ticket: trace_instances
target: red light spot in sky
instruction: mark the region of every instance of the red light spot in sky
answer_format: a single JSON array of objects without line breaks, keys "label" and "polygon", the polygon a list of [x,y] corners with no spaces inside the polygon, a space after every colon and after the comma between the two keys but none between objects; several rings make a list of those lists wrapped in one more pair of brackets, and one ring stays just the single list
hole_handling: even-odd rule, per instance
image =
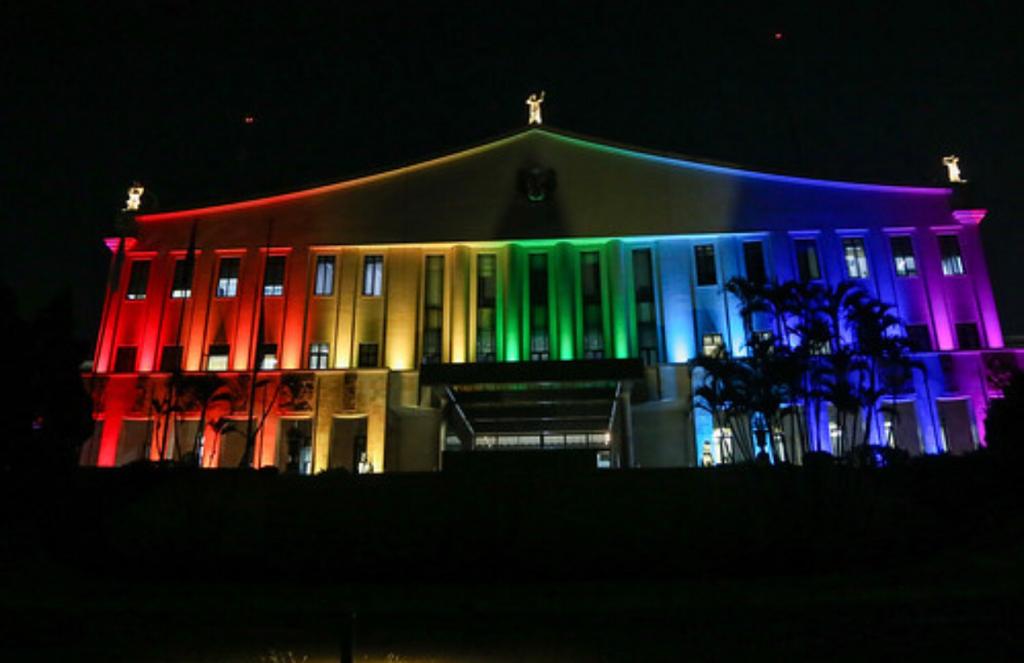
[{"label": "red light spot in sky", "polygon": [[775,32],[774,34],[774,38],[777,42],[778,41],[782,40],[783,36],[784,35],[780,32]]},{"label": "red light spot in sky", "polygon": [[254,124],[255,120],[254,116],[250,115],[246,115],[244,119],[245,124],[250,124],[248,125]]}]

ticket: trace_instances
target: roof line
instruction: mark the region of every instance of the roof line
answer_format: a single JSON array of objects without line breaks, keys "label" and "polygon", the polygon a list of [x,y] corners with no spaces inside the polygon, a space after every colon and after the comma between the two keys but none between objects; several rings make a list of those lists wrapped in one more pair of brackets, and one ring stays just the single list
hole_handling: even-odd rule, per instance
[{"label": "roof line", "polygon": [[534,132],[544,133],[564,141],[591,149],[651,160],[671,165],[742,177],[793,184],[852,190],[931,195],[947,195],[953,193],[949,187],[927,187],[848,182],[750,170],[733,164],[697,159],[673,153],[640,148],[588,136],[549,126],[529,127],[450,153],[379,172],[342,181],[286,193],[260,197],[241,201],[173,211],[141,214],[135,218],[139,221],[161,221],[236,211],[325,194],[416,171],[490,150]]},{"label": "roof line", "polygon": [[544,131],[564,140],[590,148],[659,161],[667,164],[700,169],[718,173],[786,183],[836,188],[912,194],[947,195],[952,193],[952,188],[946,187],[895,185],[842,181],[754,170],[727,162],[695,158],[666,151],[661,151],[638,147],[597,138],[561,129],[545,127]]}]

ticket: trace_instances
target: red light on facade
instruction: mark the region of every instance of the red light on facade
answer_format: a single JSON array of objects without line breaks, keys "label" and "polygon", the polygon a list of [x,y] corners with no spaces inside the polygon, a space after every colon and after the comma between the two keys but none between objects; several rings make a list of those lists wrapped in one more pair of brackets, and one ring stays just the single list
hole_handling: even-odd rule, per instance
[{"label": "red light on facade", "polygon": [[777,41],[781,41],[783,37],[783,33],[779,32],[775,32],[774,35],[774,40]]},{"label": "red light on facade", "polygon": [[244,118],[244,123],[248,125],[251,125],[255,123],[255,119],[254,116],[250,115],[246,115]]}]

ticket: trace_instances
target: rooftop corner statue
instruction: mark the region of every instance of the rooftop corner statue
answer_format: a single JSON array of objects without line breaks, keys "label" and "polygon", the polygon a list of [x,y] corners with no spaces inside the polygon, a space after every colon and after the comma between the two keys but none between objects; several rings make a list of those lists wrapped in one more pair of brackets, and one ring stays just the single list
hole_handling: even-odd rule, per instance
[{"label": "rooftop corner statue", "polygon": [[139,211],[141,204],[141,198],[145,190],[143,186],[140,183],[136,182],[128,189],[128,197],[126,201],[124,211]]},{"label": "rooftop corner statue", "polygon": [[526,104],[529,108],[529,114],[528,125],[541,125],[542,123],[541,106],[545,97],[545,93],[543,90],[539,96],[535,93],[533,93],[526,99]]},{"label": "rooftop corner statue", "polygon": [[947,168],[948,179],[950,183],[965,183],[968,181],[961,178],[961,172],[958,163],[959,159],[956,155],[944,156],[942,160],[944,166]]}]

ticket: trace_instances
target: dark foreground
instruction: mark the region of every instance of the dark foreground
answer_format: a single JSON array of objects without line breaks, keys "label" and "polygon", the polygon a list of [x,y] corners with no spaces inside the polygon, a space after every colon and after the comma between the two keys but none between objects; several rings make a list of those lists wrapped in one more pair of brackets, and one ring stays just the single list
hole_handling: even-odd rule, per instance
[{"label": "dark foreground", "polygon": [[663,661],[740,658],[1018,658],[1024,639],[1024,495],[1019,468],[978,456],[961,459],[940,458],[880,471],[824,467],[453,476],[449,475],[284,477],[252,472],[187,472],[136,468],[82,471],[66,476],[3,476],[0,603],[2,660],[255,661],[273,649],[309,656],[311,661],[337,661],[353,613],[356,660],[449,661]]}]

